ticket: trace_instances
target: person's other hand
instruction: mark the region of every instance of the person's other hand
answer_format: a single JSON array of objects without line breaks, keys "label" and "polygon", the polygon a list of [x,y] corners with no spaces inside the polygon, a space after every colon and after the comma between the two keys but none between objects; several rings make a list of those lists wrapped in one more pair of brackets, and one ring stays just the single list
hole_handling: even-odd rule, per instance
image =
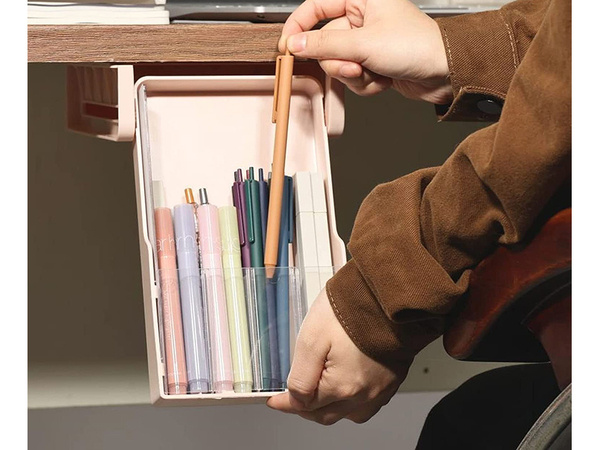
[{"label": "person's other hand", "polygon": [[288,380],[288,392],[270,398],[266,404],[274,409],[289,413],[294,413],[306,419],[326,425],[331,425],[344,418],[363,424],[381,409],[391,399],[406,376],[408,365],[402,374],[397,374],[363,354],[352,341],[338,321],[334,313],[324,290],[320,293],[303,322],[296,344],[294,357]]},{"label": "person's other hand", "polygon": [[[449,76],[449,70],[441,32],[436,22],[408,0],[306,0],[290,16],[285,23],[279,43],[279,50],[284,53],[286,46],[295,56],[317,59],[326,73],[347,85],[349,89],[360,95],[373,95],[391,86],[405,96],[412,99],[419,99],[438,104],[449,103],[453,97]],[[310,31],[319,21],[333,19],[320,30]]]}]

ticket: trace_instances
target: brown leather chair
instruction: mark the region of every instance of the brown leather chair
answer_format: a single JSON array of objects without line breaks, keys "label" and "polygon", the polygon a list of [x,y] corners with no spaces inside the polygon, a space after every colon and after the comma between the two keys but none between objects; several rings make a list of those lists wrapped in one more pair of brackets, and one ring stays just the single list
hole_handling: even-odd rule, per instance
[{"label": "brown leather chair", "polygon": [[444,346],[449,355],[460,360],[506,362],[550,362],[562,393],[538,420],[519,448],[548,449],[570,425],[571,341],[571,208],[566,208],[558,212],[531,233],[533,237],[518,246],[501,247],[477,266],[473,272],[468,294],[455,313],[450,327],[444,335]]}]

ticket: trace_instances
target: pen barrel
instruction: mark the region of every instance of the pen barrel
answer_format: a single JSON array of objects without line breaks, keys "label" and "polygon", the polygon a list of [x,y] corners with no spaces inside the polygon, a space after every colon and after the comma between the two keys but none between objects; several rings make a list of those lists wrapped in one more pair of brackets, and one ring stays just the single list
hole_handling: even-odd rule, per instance
[{"label": "pen barrel", "polygon": [[280,61],[278,87],[275,136],[271,184],[270,189],[267,229],[264,263],[266,267],[275,267],[277,263],[278,245],[282,197],[283,193],[286,150],[288,132],[293,70],[293,56],[283,56]]},{"label": "pen barrel", "polygon": [[204,204],[197,207],[197,215],[200,238],[202,266],[201,275],[203,291],[206,299],[211,340],[211,360],[213,388],[214,392],[233,391],[233,379],[226,296],[225,292],[221,254],[221,240],[219,227],[218,210],[214,205]]},{"label": "pen barrel", "polygon": [[196,229],[195,207],[191,203],[174,206],[174,219],[177,253],[181,306],[187,371],[187,375],[190,393],[209,392],[211,388],[210,383],[211,379],[208,327],[208,322],[206,314],[206,306],[202,297]]},{"label": "pen barrel", "polygon": [[249,235],[252,268],[247,270],[247,284],[249,295],[248,301],[255,312],[258,326],[258,331],[255,342],[253,356],[260,364],[260,378],[254,380],[256,390],[270,389],[272,383],[271,368],[271,355],[269,343],[269,333],[268,304],[266,290],[266,281],[264,263],[263,240],[262,231],[260,225],[260,203],[258,182],[254,180],[245,180],[247,203],[248,226],[252,231]]},{"label": "pen barrel", "polygon": [[222,260],[226,294],[233,367],[234,387],[234,392],[251,392],[253,384],[247,314],[245,299],[243,275],[242,271],[236,208],[232,206],[219,207],[219,221],[222,245]]},{"label": "pen barrel", "polygon": [[187,394],[187,379],[182,321],[177,273],[175,239],[170,208],[156,208],[154,214],[156,233],[156,244],[159,273],[160,290],[164,345],[167,382],[167,393],[172,394]]}]

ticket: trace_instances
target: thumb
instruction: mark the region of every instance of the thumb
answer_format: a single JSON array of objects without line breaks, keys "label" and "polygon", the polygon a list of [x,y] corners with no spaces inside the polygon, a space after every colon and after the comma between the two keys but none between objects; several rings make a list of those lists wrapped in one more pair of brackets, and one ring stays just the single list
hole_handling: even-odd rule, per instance
[{"label": "thumb", "polygon": [[290,394],[292,403],[297,405],[298,402],[303,405],[309,403],[313,398],[320,381],[326,359],[330,349],[330,342],[322,337],[322,332],[318,332],[317,327],[311,327],[309,323],[305,323],[302,327],[296,343],[293,361],[287,381],[287,386]]},{"label": "thumb", "polygon": [[326,59],[334,59],[350,61],[361,64],[365,59],[364,42],[360,37],[360,29],[341,30],[331,29],[323,29],[300,33],[290,36],[287,41],[287,48],[296,56],[321,60]]}]

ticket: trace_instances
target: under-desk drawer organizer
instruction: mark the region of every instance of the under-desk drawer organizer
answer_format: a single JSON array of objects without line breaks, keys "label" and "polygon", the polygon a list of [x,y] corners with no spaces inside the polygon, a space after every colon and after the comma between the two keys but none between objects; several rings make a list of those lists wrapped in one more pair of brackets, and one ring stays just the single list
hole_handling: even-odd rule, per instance
[{"label": "under-desk drawer organizer", "polygon": [[[161,405],[201,405],[263,402],[276,392],[189,394],[174,395],[166,393],[166,371],[162,353],[159,308],[160,291],[155,251],[155,230],[152,209],[152,180],[162,180],[166,205],[171,208],[182,202],[183,189],[191,186],[207,188],[211,204],[221,206],[232,205],[231,188],[235,169],[253,166],[269,169],[272,159],[275,125],[271,123],[274,81],[274,75],[188,75],[182,76],[146,75],[134,81],[134,68],[130,66],[69,66],[68,71],[68,125],[71,130],[119,141],[134,140],[134,160],[142,273],[151,401]],[[327,101],[325,93],[331,91],[331,80],[324,77],[320,80],[310,76],[294,76],[293,82],[286,164],[286,175],[292,175],[299,171],[319,172],[324,181],[333,267],[341,267],[346,261],[345,246],[337,234],[329,155],[327,117],[332,134],[340,134],[343,127],[343,103],[337,98]],[[135,110],[135,120],[128,115]]]}]

